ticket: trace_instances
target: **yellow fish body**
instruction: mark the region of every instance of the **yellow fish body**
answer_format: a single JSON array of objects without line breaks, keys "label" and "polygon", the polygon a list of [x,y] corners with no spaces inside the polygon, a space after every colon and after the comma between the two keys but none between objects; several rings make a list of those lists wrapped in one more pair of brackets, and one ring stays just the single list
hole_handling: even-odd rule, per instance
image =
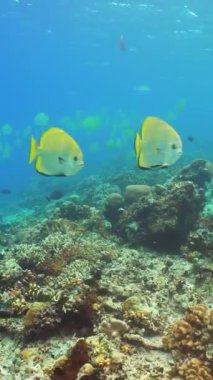
[{"label": "yellow fish body", "polygon": [[41,135],[39,146],[33,136],[31,138],[29,163],[32,163],[35,159],[35,168],[38,173],[49,176],[68,176],[76,174],[84,165],[83,154],[79,146],[75,140],[67,133],[62,129],[55,127],[50,128]]},{"label": "yellow fish body", "polygon": [[176,162],[180,158],[182,154],[182,142],[180,137],[173,127],[168,124],[162,120],[156,117],[147,117],[144,121],[141,127],[141,134],[137,133],[135,139],[135,151],[138,162],[138,166],[143,169],[147,169],[155,167],[160,167],[164,168],[169,166]]}]

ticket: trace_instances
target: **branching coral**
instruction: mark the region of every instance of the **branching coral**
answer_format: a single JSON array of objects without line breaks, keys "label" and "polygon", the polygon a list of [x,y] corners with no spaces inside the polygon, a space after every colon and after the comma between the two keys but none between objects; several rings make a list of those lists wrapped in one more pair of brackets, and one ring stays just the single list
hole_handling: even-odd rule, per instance
[{"label": "branching coral", "polygon": [[193,359],[188,359],[183,363],[180,365],[177,364],[177,370],[179,374],[183,376],[186,380],[211,380],[213,379],[212,372],[211,368],[209,367],[209,363],[196,358],[191,358]]},{"label": "branching coral", "polygon": [[48,235],[39,245],[35,244],[22,244],[15,246],[11,252],[14,256],[20,266],[24,269],[28,269],[43,273],[55,275],[61,273],[63,266],[75,258],[79,256],[82,250],[76,240],[79,235],[72,233],[66,233],[56,232]]},{"label": "branching coral", "polygon": [[187,380],[205,380],[212,379],[212,372],[213,368],[211,367],[210,360],[208,356],[208,347],[212,341],[213,335],[213,311],[204,305],[196,305],[196,306],[189,308],[186,313],[184,319],[178,321],[173,325],[169,334],[163,338],[163,343],[166,348],[171,349],[175,349],[179,354],[179,358],[176,367],[177,372]]},{"label": "branching coral", "polygon": [[25,334],[27,338],[34,338],[38,336],[39,337],[41,333],[44,335],[56,326],[61,322],[61,318],[60,317],[52,305],[40,302],[34,302],[29,308],[26,314],[24,322],[25,330]]},{"label": "branching coral", "polygon": [[122,307],[122,311],[125,318],[127,320],[131,327],[139,327],[144,328],[147,332],[151,333],[158,334],[162,332],[162,322],[158,319],[155,317],[153,317],[151,311],[141,305],[139,298],[135,296],[133,296],[128,298],[123,302]]}]

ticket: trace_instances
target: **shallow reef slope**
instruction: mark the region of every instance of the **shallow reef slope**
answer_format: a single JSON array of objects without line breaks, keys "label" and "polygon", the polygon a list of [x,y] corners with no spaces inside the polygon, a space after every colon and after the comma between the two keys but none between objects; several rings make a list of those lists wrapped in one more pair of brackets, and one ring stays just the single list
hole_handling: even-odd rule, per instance
[{"label": "shallow reef slope", "polygon": [[213,168],[211,163],[197,159],[163,183],[142,183],[134,182],[134,174],[118,177],[108,176],[87,179],[78,186],[75,194],[67,194],[59,199],[48,201],[41,210],[36,204],[34,212],[23,218],[18,214],[12,218],[0,222],[0,379],[11,380],[157,380],[169,379],[213,380],[213,331],[212,286],[213,268],[212,264],[213,246],[212,186]]}]

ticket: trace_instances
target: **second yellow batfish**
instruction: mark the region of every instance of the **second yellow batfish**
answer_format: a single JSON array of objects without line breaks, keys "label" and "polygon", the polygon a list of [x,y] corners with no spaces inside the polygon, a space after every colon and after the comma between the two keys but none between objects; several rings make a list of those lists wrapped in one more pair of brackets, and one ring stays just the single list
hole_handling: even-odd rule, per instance
[{"label": "second yellow batfish", "polygon": [[67,133],[62,129],[55,127],[50,128],[41,135],[39,145],[37,145],[36,141],[33,136],[31,139],[30,152],[29,163],[32,163],[35,159],[35,168],[38,173],[49,176],[68,176],[76,174],[84,165],[83,154],[79,146],[75,140]]},{"label": "second yellow batfish", "polygon": [[150,116],[145,119],[142,125],[140,134],[137,132],[135,139],[135,149],[136,155],[138,162],[138,166],[143,169],[147,169],[155,167],[159,167],[164,168],[169,166],[173,164],[181,157],[182,153],[182,142],[180,137],[173,127],[168,124],[159,118]]}]

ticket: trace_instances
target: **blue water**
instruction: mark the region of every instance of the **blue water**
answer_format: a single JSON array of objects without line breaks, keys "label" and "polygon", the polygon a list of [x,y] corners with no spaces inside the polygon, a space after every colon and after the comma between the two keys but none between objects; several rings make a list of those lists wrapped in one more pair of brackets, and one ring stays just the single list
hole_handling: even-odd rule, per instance
[{"label": "blue water", "polygon": [[[213,2],[209,0],[193,0],[189,1],[175,0],[128,0],[117,1],[105,0],[0,0],[0,84],[1,88],[0,131],[0,188],[10,188],[14,194],[21,191],[37,180],[47,186],[53,179],[42,179],[28,163],[30,133],[25,130],[30,125],[32,132],[37,138],[45,128],[37,127],[33,121],[36,114],[43,112],[49,116],[49,125],[59,125],[68,130],[79,143],[85,155],[86,168],[77,174],[78,178],[94,173],[117,158],[121,164],[130,156],[130,166],[135,166],[133,146],[134,135],[144,117],[154,115],[168,120],[178,131],[183,139],[185,156],[212,159],[213,79]],[[81,120],[90,115],[100,115],[101,125],[96,131],[89,131],[81,126]],[[1,128],[7,122],[13,127],[9,135],[2,135]],[[67,127],[61,121],[67,115],[75,127]],[[109,138],[117,140],[115,146],[110,147],[105,143]],[[9,144],[9,154],[4,157],[1,152]],[[131,137],[125,138],[124,130],[127,124]],[[188,134],[196,140],[190,144],[187,140]],[[122,50],[121,41],[122,34],[126,49]],[[95,150],[90,147],[95,144]]]}]

